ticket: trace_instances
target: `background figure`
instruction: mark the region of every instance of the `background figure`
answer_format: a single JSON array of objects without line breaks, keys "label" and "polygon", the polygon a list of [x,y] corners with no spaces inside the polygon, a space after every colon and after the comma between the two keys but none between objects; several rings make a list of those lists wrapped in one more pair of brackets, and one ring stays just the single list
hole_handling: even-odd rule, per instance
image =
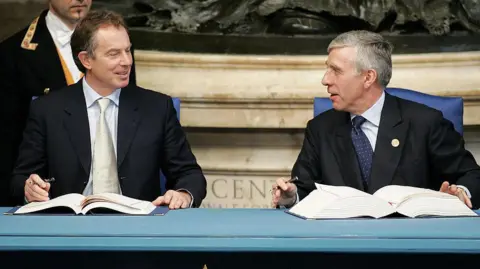
[{"label": "background figure", "polygon": [[[83,75],[76,66],[73,59],[70,44],[70,38],[75,27],[82,18],[89,12],[92,2],[91,0],[49,0],[48,9],[44,11],[36,18],[26,28],[7,39],[0,44],[0,168],[0,206],[11,206],[15,204],[9,194],[9,182],[14,164],[18,155],[18,147],[22,139],[22,135],[29,110],[30,103],[32,99],[60,89],[77,82]],[[129,83],[135,84],[135,69],[133,65]]]}]

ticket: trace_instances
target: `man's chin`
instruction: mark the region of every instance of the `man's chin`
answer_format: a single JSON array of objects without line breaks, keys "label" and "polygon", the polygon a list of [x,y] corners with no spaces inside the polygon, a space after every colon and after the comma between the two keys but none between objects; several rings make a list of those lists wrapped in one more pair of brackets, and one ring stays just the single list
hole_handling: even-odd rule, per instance
[{"label": "man's chin", "polygon": [[77,23],[85,17],[88,11],[86,9],[82,8],[78,8],[71,11],[70,16],[70,17],[73,22]]},{"label": "man's chin", "polygon": [[332,106],[334,110],[339,111],[343,111],[344,107],[343,107],[339,104],[336,102],[332,102]]},{"label": "man's chin", "polygon": [[128,86],[129,82],[129,79],[127,79],[125,80],[119,81],[117,84],[117,88],[126,88],[124,87]]}]

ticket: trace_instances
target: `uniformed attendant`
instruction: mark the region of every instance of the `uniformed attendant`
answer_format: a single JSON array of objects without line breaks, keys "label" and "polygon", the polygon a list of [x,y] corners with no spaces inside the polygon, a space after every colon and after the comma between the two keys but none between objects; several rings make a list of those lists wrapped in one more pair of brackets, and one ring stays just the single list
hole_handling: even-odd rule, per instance
[{"label": "uniformed attendant", "polygon": [[[78,22],[83,19],[90,9],[92,0],[48,0],[48,9],[44,11],[36,18],[26,28],[0,43],[0,91],[0,206],[9,206],[14,205],[9,195],[9,183],[12,170],[18,154],[18,147],[22,138],[22,133],[28,116],[30,101],[38,97],[63,88],[68,85],[76,83],[83,75],[76,66],[73,59],[70,44],[70,38]],[[130,83],[135,85],[135,71],[134,66],[130,76]]]}]

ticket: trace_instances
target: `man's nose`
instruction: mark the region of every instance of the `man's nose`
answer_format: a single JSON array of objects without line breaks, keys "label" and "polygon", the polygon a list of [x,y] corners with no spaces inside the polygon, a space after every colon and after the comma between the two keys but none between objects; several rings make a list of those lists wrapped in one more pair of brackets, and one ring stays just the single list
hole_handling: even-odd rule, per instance
[{"label": "man's nose", "polygon": [[330,79],[327,72],[326,72],[323,77],[322,79],[322,83],[324,86],[328,86],[330,83]]},{"label": "man's nose", "polygon": [[127,65],[129,66],[132,65],[133,59],[132,61],[132,57],[130,53],[125,52],[124,54],[123,52],[122,58],[120,64],[124,66]]}]

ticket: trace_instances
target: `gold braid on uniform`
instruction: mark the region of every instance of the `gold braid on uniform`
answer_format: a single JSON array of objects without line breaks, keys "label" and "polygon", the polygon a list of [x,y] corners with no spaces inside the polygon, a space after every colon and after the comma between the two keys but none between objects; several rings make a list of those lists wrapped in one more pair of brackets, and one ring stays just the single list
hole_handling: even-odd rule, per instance
[{"label": "gold braid on uniform", "polygon": [[34,19],[30,25],[21,43],[21,47],[28,50],[36,50],[36,49],[38,45],[37,43],[31,43],[32,38],[35,33],[39,17],[38,17]]}]

